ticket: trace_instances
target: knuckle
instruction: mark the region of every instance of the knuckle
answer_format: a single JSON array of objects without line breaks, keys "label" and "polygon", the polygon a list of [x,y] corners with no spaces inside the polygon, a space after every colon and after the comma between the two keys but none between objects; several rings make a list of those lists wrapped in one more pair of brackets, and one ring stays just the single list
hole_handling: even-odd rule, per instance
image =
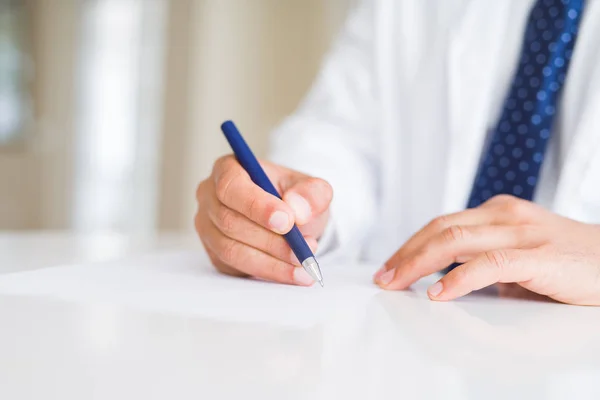
[{"label": "knuckle", "polygon": [[293,281],[293,270],[290,269],[291,274],[285,274],[285,270],[281,262],[277,260],[273,259],[267,263],[267,269],[269,272],[269,276],[274,280],[279,282],[286,283]]},{"label": "knuckle", "polygon": [[515,200],[512,200],[508,202],[505,205],[507,211],[512,214],[519,214],[521,211],[521,203]]},{"label": "knuckle", "polygon": [[230,266],[237,264],[239,253],[239,243],[233,240],[227,239],[223,239],[219,245],[219,258],[226,264]]},{"label": "knuckle", "polygon": [[488,264],[497,270],[499,274],[506,268],[509,262],[508,256],[504,250],[492,250],[494,251],[489,251],[484,254],[487,260]]},{"label": "knuckle", "polygon": [[257,199],[256,196],[251,196],[246,200],[244,208],[244,214],[251,218],[251,219],[256,220],[260,212],[260,204]]},{"label": "knuckle", "polygon": [[321,179],[321,181],[325,187],[327,191],[333,195],[333,187],[328,181]]},{"label": "knuckle", "polygon": [[222,259],[219,254],[214,251],[212,247],[210,247],[207,241],[203,238],[201,238],[201,242],[207,254],[211,264],[218,272],[228,275],[232,276],[241,277],[248,276],[245,273],[237,269],[233,266],[227,265]]},{"label": "knuckle", "polygon": [[453,243],[461,240],[464,239],[466,233],[464,228],[462,226],[458,225],[453,225],[443,230],[445,231],[442,232],[442,237],[445,242]]},{"label": "knuckle", "polygon": [[236,216],[233,211],[223,206],[219,206],[216,215],[216,224],[220,231],[224,233],[233,233],[236,223]]},{"label": "knuckle", "polygon": [[333,189],[331,185],[326,181],[322,179],[318,178],[308,178],[308,183],[307,187],[312,194],[309,194],[308,197],[310,198],[311,206],[315,208],[315,212],[319,213],[325,211],[330,204],[333,198]]},{"label": "knuckle", "polygon": [[487,201],[488,204],[494,203],[498,203],[505,204],[513,201],[515,198],[514,196],[506,194],[500,194],[495,196],[494,196]]},{"label": "knuckle", "polygon": [[285,254],[285,247],[283,247],[283,243],[281,242],[281,238],[273,234],[269,234],[266,239],[265,244],[265,251],[272,255],[281,255]]},{"label": "knuckle", "polygon": [[216,195],[220,202],[224,202],[228,199],[229,192],[239,177],[239,173],[228,172],[224,174],[217,180],[216,187]]},{"label": "knuckle", "polygon": [[308,188],[317,190],[323,193],[332,191],[332,188],[330,184],[326,181],[320,178],[312,177],[307,177],[304,184]]},{"label": "knuckle", "polygon": [[536,227],[532,225],[521,225],[516,227],[514,231],[515,239],[516,243],[518,243],[522,245],[526,245],[534,240],[535,238],[540,236],[541,230]]},{"label": "knuckle", "polygon": [[430,227],[436,230],[443,230],[449,227],[450,225],[449,218],[447,215],[443,215],[435,218],[429,224]]},{"label": "knuckle", "polygon": [[526,209],[528,204],[526,201],[510,196],[510,200],[509,198],[504,204],[504,206],[507,212],[513,215],[521,215],[526,212]]}]

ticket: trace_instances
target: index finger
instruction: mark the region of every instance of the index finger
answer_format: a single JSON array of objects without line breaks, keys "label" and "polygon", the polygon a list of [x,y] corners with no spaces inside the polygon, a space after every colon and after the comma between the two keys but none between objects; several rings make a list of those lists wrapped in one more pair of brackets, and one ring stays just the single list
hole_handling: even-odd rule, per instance
[{"label": "index finger", "polygon": [[496,215],[488,210],[480,208],[474,208],[448,215],[437,217],[416,233],[395,253],[385,262],[384,266],[380,269],[375,277],[376,281],[384,273],[396,267],[434,237],[450,227],[458,225],[462,226],[485,225],[491,224]]},{"label": "index finger", "polygon": [[216,164],[213,172],[216,196],[222,204],[242,214],[254,222],[276,233],[284,234],[290,231],[294,224],[293,211],[285,202],[265,191],[253,182],[250,177],[233,156],[229,156],[219,160]]},{"label": "index finger", "polygon": [[523,201],[518,201],[509,200],[504,196],[497,196],[478,207],[438,217],[434,219],[423,228],[412,236],[384,265],[376,274],[375,279],[377,279],[387,271],[397,266],[435,236],[447,229],[453,226],[496,225],[510,225],[518,221],[519,217],[515,209],[523,207]]},{"label": "index finger", "polygon": [[443,301],[451,300],[499,282],[505,283],[518,282],[526,282],[533,279],[543,271],[529,254],[527,250],[516,249],[490,251],[483,254],[471,261],[458,267],[450,272],[428,289],[428,295],[432,300]]},{"label": "index finger", "polygon": [[493,250],[507,248],[529,248],[538,246],[542,243],[544,236],[543,232],[533,227],[527,226],[487,226],[454,226],[433,237],[428,243],[401,262],[394,272],[390,272],[393,276],[382,277],[379,284],[388,289],[405,289],[419,279],[438,271],[455,262],[459,257],[467,255],[476,255]]}]

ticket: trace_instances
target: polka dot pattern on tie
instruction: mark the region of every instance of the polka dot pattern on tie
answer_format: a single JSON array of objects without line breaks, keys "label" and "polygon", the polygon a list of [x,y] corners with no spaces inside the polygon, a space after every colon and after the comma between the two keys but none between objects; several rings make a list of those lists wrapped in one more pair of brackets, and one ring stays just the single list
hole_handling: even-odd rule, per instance
[{"label": "polka dot pattern on tie", "polygon": [[518,67],[497,126],[482,159],[468,203],[468,207],[476,207],[497,194],[511,194],[525,199],[532,200],[558,106],[558,101],[570,64],[584,7],[584,0],[537,0],[531,10],[526,28]]}]

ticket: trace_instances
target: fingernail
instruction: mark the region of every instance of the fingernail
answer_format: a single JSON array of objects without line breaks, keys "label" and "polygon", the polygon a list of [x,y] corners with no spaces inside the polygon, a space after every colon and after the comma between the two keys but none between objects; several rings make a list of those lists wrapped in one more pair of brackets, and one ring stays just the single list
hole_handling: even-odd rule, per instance
[{"label": "fingernail", "polygon": [[374,280],[378,282],[381,277],[387,270],[386,266],[384,264],[374,275]]},{"label": "fingernail", "polygon": [[286,233],[289,227],[289,218],[288,214],[282,211],[275,211],[271,216],[269,220],[269,224],[272,229],[279,233]]},{"label": "fingernail", "polygon": [[394,269],[390,269],[390,270],[384,273],[380,276],[379,281],[381,284],[386,285],[390,283],[392,281],[394,277],[395,271]]},{"label": "fingernail", "polygon": [[312,213],[310,205],[306,199],[299,195],[295,193],[289,193],[286,197],[286,203],[293,209],[296,218],[296,222],[300,224],[306,223],[310,218]]},{"label": "fingernail", "polygon": [[439,281],[429,287],[428,290],[429,295],[433,297],[437,297],[443,290],[443,284]]},{"label": "fingernail", "polygon": [[310,286],[314,284],[314,281],[310,275],[301,267],[296,267],[293,274],[293,278],[295,283],[303,286]]}]

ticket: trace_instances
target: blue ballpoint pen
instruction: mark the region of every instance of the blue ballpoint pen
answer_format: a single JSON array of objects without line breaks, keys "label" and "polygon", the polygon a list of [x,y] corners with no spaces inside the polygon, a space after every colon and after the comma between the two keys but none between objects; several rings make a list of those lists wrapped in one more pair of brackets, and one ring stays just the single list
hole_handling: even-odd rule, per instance
[{"label": "blue ballpoint pen", "polygon": [[[244,169],[249,175],[252,181],[268,193],[281,199],[280,195],[269,179],[256,158],[238,130],[232,121],[226,121],[220,126],[238,161]],[[293,228],[284,237],[303,267],[312,278],[323,286],[323,280],[319,265],[300,231],[294,223]]]}]

